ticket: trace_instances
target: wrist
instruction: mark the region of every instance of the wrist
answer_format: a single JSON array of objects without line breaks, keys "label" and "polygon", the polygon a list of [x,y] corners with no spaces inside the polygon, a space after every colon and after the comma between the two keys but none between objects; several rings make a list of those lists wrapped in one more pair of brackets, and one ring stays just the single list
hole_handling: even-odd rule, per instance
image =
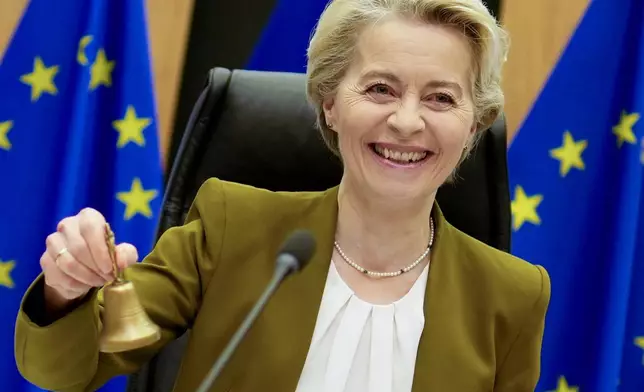
[{"label": "wrist", "polygon": [[54,288],[45,284],[43,290],[45,309],[48,317],[59,318],[69,311],[79,302],[84,298],[87,293],[85,293],[78,297],[73,299],[68,299],[63,296]]}]

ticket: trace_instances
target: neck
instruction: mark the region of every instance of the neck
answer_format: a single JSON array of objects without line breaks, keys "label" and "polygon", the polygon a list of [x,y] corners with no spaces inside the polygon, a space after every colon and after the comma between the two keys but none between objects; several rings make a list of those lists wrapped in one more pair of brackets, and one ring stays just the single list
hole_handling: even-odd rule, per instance
[{"label": "neck", "polygon": [[354,189],[349,184],[341,183],[338,194],[338,219],[336,235],[336,239],[346,256],[367,270],[379,272],[389,272],[398,270],[407,266],[416,260],[426,249],[429,243],[430,231],[429,221],[434,200],[434,193],[430,198],[413,202],[406,201],[399,203],[388,200],[369,198]]}]

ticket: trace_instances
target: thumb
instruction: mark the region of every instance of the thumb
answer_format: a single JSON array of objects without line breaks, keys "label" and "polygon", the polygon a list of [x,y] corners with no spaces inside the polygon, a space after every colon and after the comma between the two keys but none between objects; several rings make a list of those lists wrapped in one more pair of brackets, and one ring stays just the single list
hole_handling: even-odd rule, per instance
[{"label": "thumb", "polygon": [[127,243],[122,243],[116,246],[116,255],[117,263],[120,269],[124,269],[138,261],[138,252],[135,247],[131,244]]}]

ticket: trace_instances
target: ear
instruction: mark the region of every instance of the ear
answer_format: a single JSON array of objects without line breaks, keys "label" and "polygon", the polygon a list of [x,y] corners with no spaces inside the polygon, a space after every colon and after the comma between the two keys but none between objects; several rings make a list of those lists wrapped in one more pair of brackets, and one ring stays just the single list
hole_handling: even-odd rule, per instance
[{"label": "ear", "polygon": [[469,134],[469,139],[471,140],[474,136],[475,134],[478,130],[478,123],[475,121],[473,121],[473,122],[470,129]]},{"label": "ear", "polygon": [[467,140],[464,147],[466,150],[471,147],[472,141],[473,140],[476,133],[477,131],[478,133],[478,124],[475,122],[473,122],[468,134]]},{"label": "ear", "polygon": [[334,108],[334,97],[330,96],[323,101],[322,107],[324,111],[326,123],[329,128],[335,131],[334,126],[336,118]]}]

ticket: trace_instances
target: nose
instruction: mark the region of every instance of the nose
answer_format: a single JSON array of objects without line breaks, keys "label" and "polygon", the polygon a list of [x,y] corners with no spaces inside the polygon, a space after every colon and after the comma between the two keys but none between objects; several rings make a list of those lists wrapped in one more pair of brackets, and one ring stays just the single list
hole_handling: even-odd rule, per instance
[{"label": "nose", "polygon": [[419,102],[411,102],[411,100],[407,100],[402,102],[398,109],[390,115],[387,121],[388,125],[403,137],[407,137],[423,130],[425,126],[424,121],[420,114]]}]

